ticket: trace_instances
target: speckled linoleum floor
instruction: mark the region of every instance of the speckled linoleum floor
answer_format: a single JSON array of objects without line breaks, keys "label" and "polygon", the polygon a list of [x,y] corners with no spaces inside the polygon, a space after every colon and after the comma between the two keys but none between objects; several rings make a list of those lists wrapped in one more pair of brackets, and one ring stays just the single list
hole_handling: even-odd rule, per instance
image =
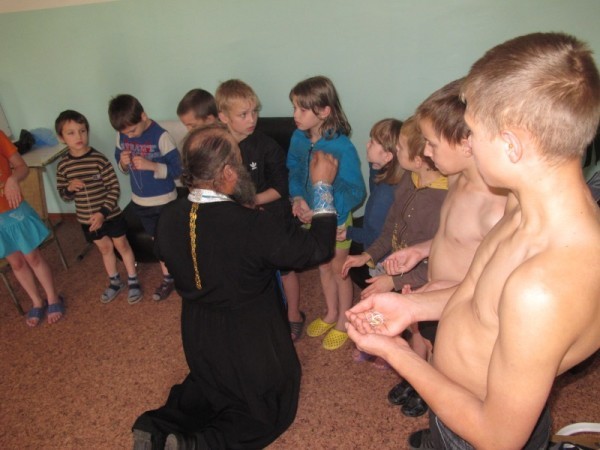
[{"label": "speckled linoleum floor", "polygon": [[[140,278],[146,290],[146,297],[138,305],[128,306],[124,295],[107,305],[100,304],[99,297],[106,282],[98,252],[93,248],[82,261],[75,260],[86,244],[77,224],[69,218],[58,227],[57,233],[70,266],[66,272],[62,267],[54,245],[45,246],[43,253],[53,267],[59,290],[66,295],[68,309],[65,319],[55,325],[43,324],[30,330],[12,304],[4,285],[0,283],[0,448],[5,450],[22,449],[131,449],[130,426],[140,412],[162,405],[171,385],[182,380],[186,373],[179,332],[180,301],[176,294],[160,304],[151,300],[151,293],[161,276],[158,264],[139,264]],[[322,349],[320,340],[304,336],[296,346],[303,368],[302,390],[296,422],[270,448],[281,449],[404,449],[409,433],[426,426],[426,418],[409,419],[386,402],[387,391],[399,380],[392,371],[381,371],[366,363],[358,364],[351,360],[351,343],[332,353]],[[554,431],[573,422],[600,422],[600,357],[596,356],[575,372],[564,375],[557,382],[551,398]],[[321,312],[323,302],[317,270],[310,270],[301,274],[302,306],[310,321]],[[30,307],[29,301],[10,273],[10,279],[25,310]]]}]

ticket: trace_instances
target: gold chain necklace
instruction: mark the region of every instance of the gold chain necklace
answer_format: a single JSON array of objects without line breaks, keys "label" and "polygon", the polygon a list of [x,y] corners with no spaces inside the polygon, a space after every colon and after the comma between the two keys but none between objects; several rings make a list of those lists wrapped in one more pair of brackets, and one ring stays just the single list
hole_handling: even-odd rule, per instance
[{"label": "gold chain necklace", "polygon": [[190,215],[190,232],[191,248],[191,252],[193,263],[195,278],[195,283],[198,290],[202,288],[197,261],[196,244],[196,225],[197,215],[198,203],[193,203],[191,208]]}]

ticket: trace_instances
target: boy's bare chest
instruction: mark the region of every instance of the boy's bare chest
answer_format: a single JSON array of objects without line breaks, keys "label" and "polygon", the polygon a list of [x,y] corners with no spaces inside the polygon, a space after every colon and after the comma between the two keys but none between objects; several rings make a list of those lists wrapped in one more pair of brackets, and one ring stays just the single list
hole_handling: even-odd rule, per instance
[{"label": "boy's bare chest", "polygon": [[510,278],[531,255],[531,242],[534,237],[524,235],[509,221],[490,235],[481,245],[472,264],[470,276],[476,281],[472,296],[472,301],[482,320],[490,319],[495,321],[497,317],[498,306]]},{"label": "boy's bare chest", "polygon": [[447,245],[461,247],[471,247],[480,243],[483,237],[481,222],[482,224],[481,216],[484,211],[484,205],[482,205],[481,199],[477,196],[461,190],[450,190],[448,194],[442,208],[440,216],[440,224],[438,232],[434,238],[438,241],[443,241]]}]

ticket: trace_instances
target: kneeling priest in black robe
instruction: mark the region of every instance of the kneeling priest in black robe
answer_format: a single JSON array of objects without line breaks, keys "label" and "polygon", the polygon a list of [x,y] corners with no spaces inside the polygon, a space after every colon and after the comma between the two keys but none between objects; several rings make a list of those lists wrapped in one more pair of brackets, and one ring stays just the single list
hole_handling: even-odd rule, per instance
[{"label": "kneeling priest in black robe", "polygon": [[175,201],[164,207],[158,224],[155,245],[156,252],[174,278],[176,290],[182,298],[181,328],[184,353],[189,367],[189,374],[181,384],[173,386],[164,407],[141,414],[134,425],[134,449],[256,449],[266,447],[292,424],[297,411],[301,371],[286,317],[282,311],[281,295],[275,274],[278,269],[301,269],[323,263],[333,257],[335,243],[336,219],[331,186],[337,170],[337,161],[325,153],[315,152],[311,164],[311,177],[317,201],[310,230],[290,225],[270,214],[251,208],[254,195],[252,183],[243,165],[237,143],[227,131],[218,126],[193,131],[183,145],[183,182],[190,190],[189,196]]}]

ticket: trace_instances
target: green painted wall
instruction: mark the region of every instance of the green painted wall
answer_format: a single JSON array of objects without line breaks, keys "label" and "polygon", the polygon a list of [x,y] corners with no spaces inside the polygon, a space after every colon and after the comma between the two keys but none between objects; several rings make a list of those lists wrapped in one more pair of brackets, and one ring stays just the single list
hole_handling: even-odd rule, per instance
[{"label": "green painted wall", "polygon": [[[384,117],[406,118],[429,93],[466,73],[470,65],[489,48],[509,38],[536,31],[564,31],[582,38],[600,55],[600,0],[436,0],[424,1],[390,0],[150,0],[122,0],[106,3],[0,15],[0,100],[13,131],[52,126],[59,111],[70,108],[83,112],[91,122],[91,144],[112,158],[115,137],[106,115],[108,100],[117,93],[130,93],[138,97],[151,117],[158,120],[176,118],[175,107],[185,92],[197,86],[213,91],[221,81],[234,77],[247,81],[262,99],[264,116],[291,115],[288,91],[299,80],[319,73],[333,78],[354,131],[353,140],[360,152],[366,174],[365,145],[371,124]],[[55,164],[50,167],[46,177],[48,208],[52,213],[73,211],[73,207],[62,202],[54,192]],[[128,180],[122,176],[122,206],[127,203],[130,193]]]}]

